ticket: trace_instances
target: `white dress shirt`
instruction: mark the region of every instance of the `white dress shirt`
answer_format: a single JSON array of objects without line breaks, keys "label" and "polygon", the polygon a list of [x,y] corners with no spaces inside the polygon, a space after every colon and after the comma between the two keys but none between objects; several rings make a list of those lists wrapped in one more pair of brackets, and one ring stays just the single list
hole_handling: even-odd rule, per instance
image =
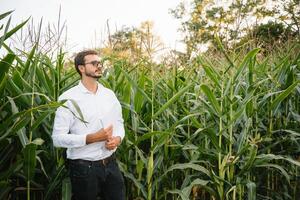
[{"label": "white dress shirt", "polygon": [[[63,93],[58,100],[69,100],[64,103],[67,108],[61,106],[57,109],[53,129],[52,137],[54,146],[67,148],[67,158],[72,159],[81,159],[93,161],[105,158],[111,155],[116,150],[108,150],[105,146],[105,141],[97,142],[89,144],[86,144],[86,134],[94,133],[102,128],[107,128],[111,123],[113,126],[113,136],[120,136],[122,141],[125,134],[123,122],[121,106],[113,91],[98,83],[97,91],[95,94],[86,89],[84,85],[80,81],[78,85]],[[79,107],[81,111],[85,122],[81,121],[80,116],[72,102],[75,101]]]}]

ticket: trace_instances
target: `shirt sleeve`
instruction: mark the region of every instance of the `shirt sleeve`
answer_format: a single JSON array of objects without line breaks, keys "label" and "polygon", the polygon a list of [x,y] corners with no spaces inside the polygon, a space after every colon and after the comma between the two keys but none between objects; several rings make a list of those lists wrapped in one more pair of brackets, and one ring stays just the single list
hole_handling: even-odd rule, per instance
[{"label": "shirt sleeve", "polygon": [[54,126],[53,127],[52,137],[53,143],[55,147],[60,147],[69,148],[80,147],[86,145],[86,134],[80,135],[73,134],[69,134],[70,130],[70,128],[74,122],[75,118],[74,114],[70,111],[70,108],[69,104],[68,106],[69,102],[68,100],[65,104],[65,105],[69,108],[67,108],[60,106],[57,110],[55,114]]},{"label": "shirt sleeve", "polygon": [[114,118],[115,118],[113,126],[113,135],[116,136],[120,136],[122,141],[125,135],[124,122],[122,115],[122,108],[120,102],[116,99],[117,100],[115,108],[115,110],[114,114],[115,114]]}]

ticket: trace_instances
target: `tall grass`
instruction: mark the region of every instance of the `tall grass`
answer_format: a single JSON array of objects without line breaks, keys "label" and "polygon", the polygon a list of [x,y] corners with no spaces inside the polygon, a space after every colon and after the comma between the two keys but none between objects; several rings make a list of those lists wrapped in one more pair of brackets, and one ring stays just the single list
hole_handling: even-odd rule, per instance
[{"label": "tall grass", "polygon": [[[126,137],[118,151],[119,165],[126,179],[127,199],[297,199],[300,190],[299,177],[300,102],[299,98],[300,54],[298,43],[285,49],[275,49],[266,56],[261,56],[260,49],[254,49],[245,53],[225,51],[219,42],[219,56],[200,55],[182,65],[171,65],[157,64],[147,60],[142,60],[137,64],[133,64],[123,59],[109,58],[111,65],[99,82],[115,91],[123,107],[123,116],[125,121]],[[51,137],[52,126],[55,109],[62,104],[56,100],[61,93],[76,84],[79,79],[70,63],[66,63],[65,55],[62,51],[53,57],[39,51],[35,45],[29,52],[16,52],[7,46],[5,40],[24,25],[23,23],[11,30],[6,30],[1,38],[1,48],[8,53],[1,58],[0,67],[0,181],[0,199],[69,199],[70,189],[61,149],[55,149],[52,144]],[[7,17],[10,13],[2,14],[0,19]]]}]

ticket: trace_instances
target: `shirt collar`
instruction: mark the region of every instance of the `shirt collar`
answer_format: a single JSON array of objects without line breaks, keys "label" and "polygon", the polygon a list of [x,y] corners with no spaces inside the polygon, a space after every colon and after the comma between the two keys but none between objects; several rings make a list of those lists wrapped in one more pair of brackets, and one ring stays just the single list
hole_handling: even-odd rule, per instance
[{"label": "shirt collar", "polygon": [[[82,83],[83,82],[79,81],[78,86],[81,92],[86,93],[87,93],[94,94],[86,88]],[[97,95],[100,91],[100,89],[102,85],[101,84],[97,82],[98,85],[96,93]]]}]

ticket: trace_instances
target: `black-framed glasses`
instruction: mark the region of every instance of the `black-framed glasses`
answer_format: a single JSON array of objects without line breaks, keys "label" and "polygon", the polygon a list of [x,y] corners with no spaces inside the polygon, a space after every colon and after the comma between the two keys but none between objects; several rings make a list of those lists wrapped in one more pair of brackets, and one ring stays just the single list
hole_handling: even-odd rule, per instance
[{"label": "black-framed glasses", "polygon": [[95,67],[100,67],[98,66],[102,67],[102,62],[98,61],[90,61],[92,62],[84,63],[84,65],[91,64]]}]

